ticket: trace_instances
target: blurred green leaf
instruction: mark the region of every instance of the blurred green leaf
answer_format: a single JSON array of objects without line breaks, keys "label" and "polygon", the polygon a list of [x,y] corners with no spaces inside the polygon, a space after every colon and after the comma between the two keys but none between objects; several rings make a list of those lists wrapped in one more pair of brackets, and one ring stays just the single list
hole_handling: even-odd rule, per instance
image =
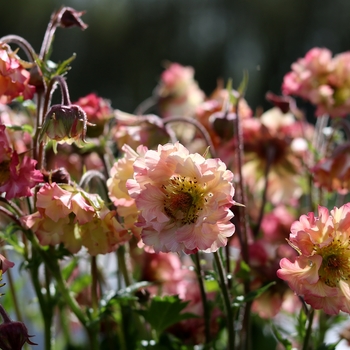
[{"label": "blurred green leaf", "polygon": [[233,303],[236,307],[238,305],[236,304],[241,304],[252,301],[261,295],[272,286],[276,284],[276,282],[274,281],[256,290],[249,292],[247,295],[243,296],[238,296],[234,299]]},{"label": "blurred green leaf", "polygon": [[31,134],[33,131],[33,127],[31,125],[25,124],[20,126],[16,125],[6,126],[6,128],[14,131],[20,131],[27,132]]},{"label": "blurred green leaf", "polygon": [[290,341],[288,339],[284,338],[275,325],[272,324],[272,330],[274,335],[279,342],[284,346],[285,350],[292,350],[292,345]]},{"label": "blurred green leaf", "polygon": [[62,274],[64,279],[67,280],[71,275],[76,267],[78,263],[78,259],[77,258],[73,258],[68,264],[62,268]]},{"label": "blurred green leaf", "polygon": [[183,320],[197,317],[196,315],[189,313],[181,313],[189,303],[188,301],[184,302],[177,296],[166,296],[164,297],[155,297],[153,298],[149,307],[147,310],[140,310],[138,311],[158,334],[160,334],[169,327]]},{"label": "blurred green leaf", "polygon": [[336,350],[337,345],[338,345],[341,340],[340,340],[336,342],[331,344],[323,344],[319,346],[318,346],[316,350]]},{"label": "blurred green leaf", "polygon": [[88,274],[84,274],[79,276],[71,283],[70,287],[70,291],[71,291],[74,293],[78,293],[82,291],[83,289],[87,287],[91,284],[92,276]]}]

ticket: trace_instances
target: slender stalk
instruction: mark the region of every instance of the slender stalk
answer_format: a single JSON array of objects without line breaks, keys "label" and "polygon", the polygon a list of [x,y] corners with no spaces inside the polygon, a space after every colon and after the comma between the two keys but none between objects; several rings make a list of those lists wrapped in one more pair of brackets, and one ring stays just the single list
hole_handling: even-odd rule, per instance
[{"label": "slender stalk", "polygon": [[324,342],[326,333],[329,327],[328,326],[328,318],[330,318],[331,317],[323,312],[323,310],[319,310],[318,316],[318,331],[317,342],[316,346],[319,347],[321,347]]},{"label": "slender stalk", "polygon": [[[12,298],[12,301],[14,306],[16,317],[18,321],[23,322],[23,320],[22,313],[21,313],[18,301],[18,297],[16,292],[16,288],[15,288],[12,276],[12,272],[11,269],[8,269],[6,274],[7,276],[8,284],[10,289],[10,293]],[[3,250],[2,254],[6,259],[6,254]]]},{"label": "slender stalk", "polygon": [[194,256],[194,260],[196,268],[196,272],[197,278],[199,285],[203,308],[204,323],[205,329],[205,345],[209,344],[211,340],[210,331],[210,314],[209,310],[208,305],[205,288],[204,286],[202,272],[200,261],[199,253],[197,252]]},{"label": "slender stalk", "polygon": [[16,35],[8,35],[0,38],[0,42],[10,44],[12,43],[18,45],[25,53],[27,57],[30,62],[34,62],[36,54],[33,48],[29,43],[28,41],[21,37]]},{"label": "slender stalk", "polygon": [[64,339],[65,339],[65,344],[69,347],[72,343],[69,325],[69,322],[67,318],[67,310],[65,306],[58,308],[59,314],[59,318],[62,331]]},{"label": "slender stalk", "polygon": [[[57,286],[62,298],[81,323],[86,330],[88,335],[92,350],[98,349],[97,333],[96,326],[92,323],[90,323],[88,319],[84,314],[76,300],[71,294],[69,288],[64,280],[57,260],[52,258],[52,254],[50,254],[46,251],[41,248],[33,234],[30,230],[25,231],[28,238],[36,250],[38,254],[40,254],[44,262],[50,270],[53,277],[56,280]],[[37,279],[37,274],[32,276],[34,280]],[[38,289],[41,286],[36,283]]]},{"label": "slender stalk", "polygon": [[[132,278],[131,277],[129,271],[127,267],[126,258],[126,254],[125,247],[126,246],[122,245],[117,250],[118,271],[119,273],[120,271],[122,275],[124,280],[125,286],[127,286],[131,285]],[[118,287],[121,288],[120,284]],[[118,280],[120,280],[119,277]]]},{"label": "slender stalk", "polygon": [[201,133],[207,144],[210,148],[210,152],[213,158],[217,158],[217,153],[209,133],[208,132],[202,124],[194,119],[190,119],[182,117],[168,117],[163,120],[164,124],[165,125],[169,123],[178,122],[183,122],[191,124],[195,126]]},{"label": "slender stalk", "polygon": [[91,259],[91,270],[92,280],[91,289],[92,303],[92,307],[94,311],[94,313],[96,313],[98,308],[98,294],[97,290],[98,286],[98,276],[97,261],[96,256],[92,256]]},{"label": "slender stalk", "polygon": [[312,325],[314,317],[314,309],[312,309],[309,311],[308,320],[308,325],[304,339],[303,346],[302,350],[308,350],[309,348],[309,344],[311,336],[312,330]]},{"label": "slender stalk", "polygon": [[[238,177],[237,193],[241,196],[238,199],[243,206],[238,207],[239,215],[239,228],[238,230],[241,247],[243,261],[249,266],[249,258],[248,235],[249,228],[248,225],[248,215],[245,206],[246,200],[246,196],[242,170],[243,166],[244,150],[243,130],[240,121],[240,117],[238,113],[238,107],[240,99],[238,97],[236,105],[236,113],[237,115],[234,121],[235,136],[237,141],[236,155],[237,163],[236,162]],[[250,345],[250,323],[251,303],[246,303],[245,308],[244,317],[242,323],[242,337],[241,337],[244,348],[248,350]],[[244,281],[244,291],[246,295],[250,292],[250,282],[248,279]]]},{"label": "slender stalk", "polygon": [[214,257],[217,269],[219,276],[219,283],[221,291],[223,298],[226,314],[227,329],[228,335],[228,350],[234,350],[235,344],[234,322],[233,315],[229,293],[226,274],[225,273],[221,258],[218,252],[214,252]]},{"label": "slender stalk", "polygon": [[39,273],[38,264],[33,264],[30,270],[33,286],[39,303],[40,309],[42,315],[44,326],[44,336],[45,350],[50,350],[52,343],[51,341],[52,337],[51,333],[52,317],[51,305],[47,301],[42,292],[42,287],[38,277]]},{"label": "slender stalk", "polygon": [[135,110],[134,114],[138,115],[142,115],[148,110],[156,105],[157,101],[155,97],[153,96],[151,96],[139,104],[139,105]]},{"label": "slender stalk", "polygon": [[266,157],[266,162],[265,171],[264,175],[265,183],[264,189],[262,195],[262,201],[260,210],[259,215],[256,226],[253,233],[254,237],[258,237],[257,236],[259,232],[262,221],[263,220],[264,212],[267,200],[268,181],[268,177],[270,170],[271,166],[273,162],[275,154],[275,150],[276,151],[274,147],[268,147]]}]

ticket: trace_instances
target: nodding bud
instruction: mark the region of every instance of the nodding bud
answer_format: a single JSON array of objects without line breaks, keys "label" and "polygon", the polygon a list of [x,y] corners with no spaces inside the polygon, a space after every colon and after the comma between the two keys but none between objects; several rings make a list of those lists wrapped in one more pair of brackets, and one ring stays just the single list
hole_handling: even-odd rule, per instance
[{"label": "nodding bud", "polygon": [[4,322],[0,326],[0,348],[3,350],[21,350],[24,344],[27,343],[31,345],[38,345],[35,343],[31,342],[29,338],[33,336],[28,335],[28,331],[24,323],[17,321],[11,321],[11,320],[2,306],[0,304],[0,313],[2,317]]},{"label": "nodding bud", "polygon": [[209,121],[217,135],[218,135],[223,139],[227,141],[231,139],[232,139],[234,130],[234,121],[237,116],[235,113],[229,112],[215,112],[210,116]]},{"label": "nodding bud", "polygon": [[70,184],[71,180],[70,178],[70,174],[68,172],[65,168],[62,167],[57,169],[47,171],[43,169],[41,171],[43,175],[44,179],[44,181],[50,183],[54,182],[59,184],[63,183],[66,184]]},{"label": "nodding bud", "polygon": [[80,106],[74,105],[53,105],[48,112],[45,118],[40,135],[40,142],[46,137],[52,140],[63,143],[71,143],[80,139],[84,142],[86,133],[87,125],[95,125],[87,122],[86,114]]},{"label": "nodding bud", "polygon": [[86,12],[84,11],[79,12],[70,7],[63,7],[60,11],[61,17],[59,22],[59,26],[65,28],[76,26],[83,30],[85,30],[88,26],[87,24],[82,21],[80,17]]}]

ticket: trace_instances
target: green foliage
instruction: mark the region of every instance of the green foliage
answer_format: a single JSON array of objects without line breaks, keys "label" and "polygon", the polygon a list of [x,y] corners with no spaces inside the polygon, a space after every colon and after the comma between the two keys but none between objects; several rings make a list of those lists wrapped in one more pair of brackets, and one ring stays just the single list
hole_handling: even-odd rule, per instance
[{"label": "green foliage", "polygon": [[37,56],[36,61],[36,62],[44,76],[46,83],[49,83],[52,79],[54,77],[60,75],[62,76],[66,74],[70,69],[70,65],[72,61],[77,57],[74,53],[73,55],[66,60],[62,62],[56,63],[52,61],[48,60],[43,61],[38,58]]},{"label": "green foliage", "polygon": [[189,302],[185,302],[181,301],[178,296],[166,296],[162,297],[154,297],[151,302],[149,307],[145,310],[140,310],[138,311],[145,319],[151,326],[152,328],[158,335],[171,326],[183,320],[197,317],[196,315],[189,313],[180,313],[185,309]]},{"label": "green foliage", "polygon": [[278,341],[280,343],[284,346],[285,350],[292,350],[292,345],[290,341],[281,334],[280,329],[279,329],[273,324],[271,325],[272,329],[274,335]]},{"label": "green foliage", "polygon": [[0,238],[7,242],[9,245],[10,249],[11,249],[22,255],[23,255],[24,251],[24,247],[23,242],[20,241],[18,236],[17,233],[22,230],[22,226],[21,228],[17,223],[13,222],[11,222],[2,230],[4,231],[0,231]]},{"label": "green foliage", "polygon": [[252,301],[260,296],[267,290],[272,286],[276,284],[276,282],[274,281],[256,290],[249,292],[247,295],[243,296],[238,296],[234,299],[233,304],[235,306],[243,305],[244,304],[248,302],[252,302]]},{"label": "green foliage", "polygon": [[16,125],[11,125],[7,126],[7,128],[14,131],[18,131],[27,132],[31,134],[33,133],[33,128],[32,126],[28,124],[25,124],[20,126]]},{"label": "green foliage", "polygon": [[316,348],[318,349],[315,350],[336,350],[337,345],[339,344],[340,340],[336,342],[331,344],[323,344]]}]

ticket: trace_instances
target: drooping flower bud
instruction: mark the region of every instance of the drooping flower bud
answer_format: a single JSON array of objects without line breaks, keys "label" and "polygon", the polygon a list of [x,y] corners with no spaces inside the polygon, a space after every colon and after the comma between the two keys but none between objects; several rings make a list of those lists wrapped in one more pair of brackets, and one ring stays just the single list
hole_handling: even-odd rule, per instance
[{"label": "drooping flower bud", "polygon": [[2,317],[4,322],[0,326],[0,348],[3,350],[21,350],[23,346],[26,342],[31,345],[38,345],[32,342],[29,338],[33,336],[28,335],[28,331],[24,323],[17,321],[11,321],[11,320],[2,306],[0,304],[0,313]]},{"label": "drooping flower bud", "polygon": [[213,129],[220,138],[224,140],[228,140],[232,139],[233,135],[234,127],[234,121],[237,116],[236,113],[230,112],[225,113],[227,112],[219,111],[221,112],[216,112],[211,115],[209,119],[209,123],[211,123]]},{"label": "drooping flower bud", "polygon": [[84,23],[80,17],[85,13],[85,11],[81,11],[81,12],[77,11],[70,7],[64,7],[60,10],[61,16],[59,24],[62,28],[67,28],[71,27],[76,26],[83,30],[84,30],[89,26],[85,23]]},{"label": "drooping flower bud", "polygon": [[48,112],[46,116],[41,130],[40,141],[42,141],[45,136],[50,139],[62,143],[66,142],[70,144],[80,139],[85,142],[86,129],[88,124],[91,125],[87,120],[86,114],[82,108],[76,105],[53,105]]}]

